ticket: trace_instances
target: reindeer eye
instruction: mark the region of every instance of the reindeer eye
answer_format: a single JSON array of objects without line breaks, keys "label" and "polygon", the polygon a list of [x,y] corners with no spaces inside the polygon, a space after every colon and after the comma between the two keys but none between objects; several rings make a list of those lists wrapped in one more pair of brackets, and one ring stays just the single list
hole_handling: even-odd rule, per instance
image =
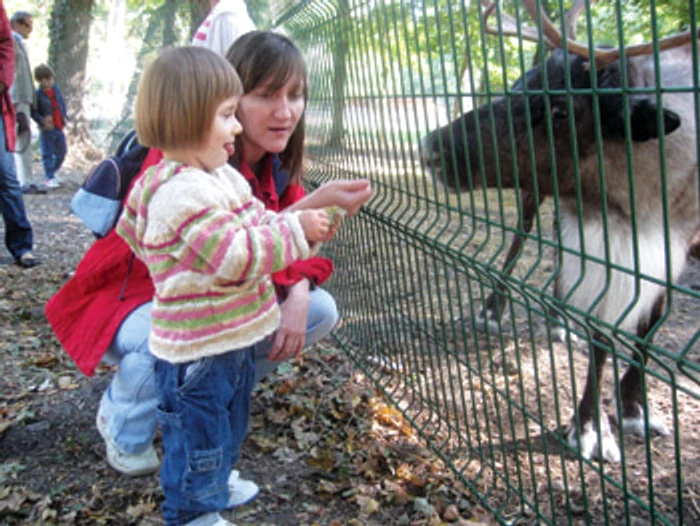
[{"label": "reindeer eye", "polygon": [[563,119],[568,117],[568,109],[564,106],[553,106],[551,112],[553,118],[556,119]]}]

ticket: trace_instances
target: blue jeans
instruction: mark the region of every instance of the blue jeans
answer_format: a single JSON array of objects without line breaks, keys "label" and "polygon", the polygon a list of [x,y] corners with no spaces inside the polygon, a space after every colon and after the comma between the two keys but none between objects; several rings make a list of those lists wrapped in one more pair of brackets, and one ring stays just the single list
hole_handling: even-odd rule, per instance
[{"label": "blue jeans", "polygon": [[[146,303],[133,311],[122,323],[104,359],[108,363],[119,364],[119,368],[102,397],[99,413],[106,419],[108,433],[119,448],[128,453],[141,453],[151,444],[157,428],[156,409],[158,404],[153,374],[154,357],[150,354],[148,344],[151,321],[151,303]],[[317,288],[310,293],[306,340],[307,347],[326,337],[337,323],[338,313],[334,298],[323,289]],[[266,360],[273,343],[265,340],[256,345],[256,363],[255,382],[276,369],[282,362]]]},{"label": "blue jeans", "polygon": [[54,179],[55,173],[59,170],[63,163],[67,152],[67,148],[64,130],[54,129],[52,130],[42,130],[40,133],[40,146],[42,154],[42,162],[44,169],[46,180]]},{"label": "blue jeans", "polygon": [[108,434],[121,450],[133,454],[141,453],[150,446],[157,428],[156,409],[158,404],[153,373],[155,358],[149,351],[148,341],[151,323],[151,303],[149,302],[133,310],[122,323],[103,361],[119,366],[101,400],[99,413],[106,419]]},{"label": "blue jeans", "polygon": [[12,153],[7,150],[5,138],[4,122],[0,114],[0,211],[2,215],[5,227],[5,244],[15,260],[33,249],[33,231],[26,214],[23,196],[16,173],[14,159]]},{"label": "blue jeans", "polygon": [[237,462],[248,426],[255,369],[255,351],[253,346],[186,363],[176,364],[157,359],[155,365],[155,382],[160,401],[158,414],[163,440],[164,455],[160,473],[164,499],[162,510],[167,526],[179,526],[205,514],[224,510],[228,501],[228,478],[232,467]]}]

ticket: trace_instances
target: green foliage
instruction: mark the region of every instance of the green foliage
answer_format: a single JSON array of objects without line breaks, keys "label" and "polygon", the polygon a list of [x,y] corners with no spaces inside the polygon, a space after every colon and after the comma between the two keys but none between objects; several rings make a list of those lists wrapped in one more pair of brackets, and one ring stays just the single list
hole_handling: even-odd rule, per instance
[{"label": "green foliage", "polygon": [[[447,0],[380,0],[371,3],[357,2],[351,7],[352,27],[349,52],[350,66],[360,72],[368,67],[378,74],[372,77],[382,79],[377,86],[365,81],[350,87],[351,91],[391,94],[440,93],[457,96],[460,92],[477,94],[502,90],[529,69],[537,48],[536,44],[509,37],[485,34],[482,18],[483,8],[478,1],[466,2]],[[577,33],[582,43],[592,38],[596,45],[610,45],[638,43],[652,39],[652,21],[656,24],[658,35],[662,37],[687,26],[689,17],[688,0],[671,0],[655,6],[653,20],[650,0],[636,0],[632,2],[600,1],[592,7],[589,15],[584,11],[578,19]],[[502,12],[520,20],[520,25],[536,26],[517,0],[502,0]],[[551,1],[548,14],[556,23],[562,11],[557,1]],[[488,21],[491,26],[499,26],[498,12]],[[568,10],[572,2],[566,1],[562,10]],[[587,20],[589,16],[592,29],[589,33]]]}]

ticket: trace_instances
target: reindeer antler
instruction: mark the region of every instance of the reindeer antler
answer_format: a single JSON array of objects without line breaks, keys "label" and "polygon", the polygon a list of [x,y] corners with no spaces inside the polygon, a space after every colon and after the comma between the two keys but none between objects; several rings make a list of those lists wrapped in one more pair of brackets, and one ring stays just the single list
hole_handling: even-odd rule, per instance
[{"label": "reindeer antler", "polygon": [[[601,49],[597,48],[593,50],[593,57],[591,57],[588,46],[568,37],[566,43],[568,51],[596,62],[596,67],[602,67],[616,60],[623,54],[628,57],[651,54],[653,50],[653,42],[646,42],[642,44],[627,46],[621,49]],[[541,25],[543,34],[554,47],[563,48],[564,39],[559,31],[541,7],[538,10],[538,0],[522,0],[524,6],[532,18]],[[691,41],[693,35],[693,31],[686,31],[658,40],[658,47],[660,51],[681,46]],[[585,6],[585,0],[581,1],[577,0],[570,10],[577,17]],[[572,21],[567,13],[567,30]]]},{"label": "reindeer antler", "polygon": [[[497,6],[496,1],[489,3],[485,0],[481,4],[485,7],[482,14],[485,30],[488,34],[498,35],[522,37],[523,40],[531,41],[536,43],[540,43],[539,35],[536,29],[520,25],[520,31],[518,31],[518,24],[515,18],[501,11],[501,27],[492,26],[488,24],[488,19],[494,12]],[[545,39],[544,44],[549,47],[555,47]]]}]

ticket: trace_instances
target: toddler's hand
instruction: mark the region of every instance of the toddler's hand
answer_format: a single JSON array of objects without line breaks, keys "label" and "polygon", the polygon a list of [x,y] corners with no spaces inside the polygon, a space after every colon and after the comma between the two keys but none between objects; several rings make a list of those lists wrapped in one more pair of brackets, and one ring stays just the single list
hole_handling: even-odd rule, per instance
[{"label": "toddler's hand", "polygon": [[42,126],[45,131],[49,131],[54,129],[54,125],[53,118],[50,114],[49,116],[45,116],[42,120]]},{"label": "toddler's hand", "polygon": [[331,225],[328,214],[325,210],[319,209],[303,210],[299,215],[299,220],[307,240],[312,243],[323,240],[327,234]]}]

